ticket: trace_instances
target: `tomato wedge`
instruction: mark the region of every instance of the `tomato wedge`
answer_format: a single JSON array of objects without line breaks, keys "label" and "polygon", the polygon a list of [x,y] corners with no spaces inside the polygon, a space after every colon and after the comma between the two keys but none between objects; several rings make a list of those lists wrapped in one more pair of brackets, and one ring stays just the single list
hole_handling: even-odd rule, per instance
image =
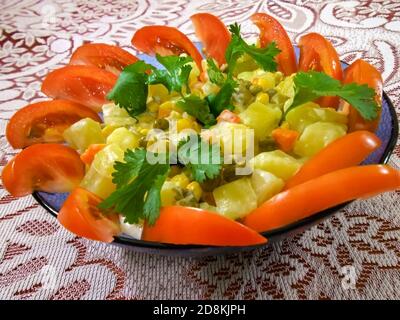
[{"label": "tomato wedge", "polygon": [[76,49],[72,55],[69,64],[72,65],[85,65],[97,67],[118,74],[128,65],[135,63],[138,59],[138,58],[126,51],[119,47],[102,43],[88,43],[90,44],[85,44]]},{"label": "tomato wedge", "polygon": [[5,188],[11,195],[18,197],[24,196],[33,192],[34,190],[48,192],[61,193],[70,191],[79,184],[83,177],[85,172],[84,165],[80,159],[78,153],[74,150],[66,146],[58,144],[35,144],[24,149],[9,162],[4,168],[2,172],[2,181]]},{"label": "tomato wedge", "polygon": [[117,79],[116,75],[112,73],[93,66],[73,66],[69,65],[53,71],[49,73],[43,81],[41,91],[49,97],[69,100],[89,107],[97,112],[101,111],[101,106],[107,102],[106,95],[113,87]]},{"label": "tomato wedge", "polygon": [[385,165],[369,165],[365,166],[351,167],[335,171],[303,183],[278,194],[263,204],[248,215],[244,221],[245,225],[259,232],[268,231],[282,227],[308,217],[323,210],[327,209],[354,199],[370,197],[380,193],[395,190],[400,188],[400,171],[394,169]]},{"label": "tomato wedge", "polygon": [[91,144],[80,157],[82,161],[83,162],[88,165],[90,165],[93,161],[96,154],[106,146],[106,144]]},{"label": "tomato wedge", "polygon": [[266,47],[270,42],[275,42],[277,46],[281,51],[276,57],[276,60],[278,64],[278,69],[282,72],[287,76],[297,71],[297,67],[296,58],[293,46],[291,41],[287,33],[281,24],[274,18],[267,14],[263,13],[256,13],[251,16],[251,20],[260,30],[260,41],[261,47]]},{"label": "tomato wedge", "polygon": [[307,181],[327,173],[341,169],[358,165],[370,154],[381,145],[380,139],[373,133],[366,131],[356,131],[340,138],[331,143],[304,164],[300,169],[286,184],[285,188],[288,189]]},{"label": "tomato wedge", "polygon": [[351,107],[347,102],[344,102],[343,107],[344,110],[348,111],[348,126],[350,132],[358,130],[367,130],[373,132],[377,130],[379,124],[381,111],[382,99],[383,82],[381,74],[377,69],[367,62],[361,59],[358,59],[345,70],[344,83],[350,83],[365,84],[376,91],[375,97],[376,101],[380,107],[378,111],[378,116],[375,120],[369,121],[364,119],[355,108]]},{"label": "tomato wedge", "polygon": [[131,43],[139,50],[145,53],[152,55],[158,54],[163,56],[168,55],[178,55],[185,53],[191,56],[201,71],[202,71],[201,60],[202,62],[202,56],[190,39],[176,28],[167,26],[156,26],[145,26],[136,31],[132,38]]},{"label": "tomato wedge", "polygon": [[93,240],[105,242],[112,242],[114,238],[112,238],[120,233],[120,228],[118,215],[113,213],[104,213],[98,209],[98,205],[101,203],[102,199],[90,192],[82,188],[78,187],[72,191],[64,203],[58,214],[58,220],[66,229],[79,236]]},{"label": "tomato wedge", "polygon": [[53,100],[40,102],[28,105],[16,112],[11,118],[7,125],[6,132],[7,139],[13,148],[23,148],[32,144],[41,143],[61,142],[65,140],[62,135],[64,130],[76,122],[83,118],[90,118],[101,123],[101,119],[98,114],[89,108],[79,104],[65,100]]},{"label": "tomato wedge", "polygon": [[[302,71],[314,70],[323,72],[335,79],[342,81],[343,77],[343,73],[339,57],[334,47],[328,40],[318,33],[311,33],[301,37],[299,43],[300,52],[299,65],[299,70]],[[323,97],[318,100],[319,104],[324,107],[328,107],[337,108],[339,104],[339,97]]]},{"label": "tomato wedge", "polygon": [[268,240],[256,232],[239,223],[215,213],[195,208],[176,206],[161,207],[160,215],[154,225],[150,226],[145,224],[142,236],[142,240],[178,244],[193,244],[204,245],[227,246],[243,246],[263,244]]},{"label": "tomato wedge", "polygon": [[230,33],[224,23],[217,17],[211,14],[207,13],[199,13],[193,15],[190,17],[194,27],[196,35],[200,40],[203,44],[207,56],[212,58],[216,60],[220,66],[226,63],[225,52],[228,46],[231,39]]}]

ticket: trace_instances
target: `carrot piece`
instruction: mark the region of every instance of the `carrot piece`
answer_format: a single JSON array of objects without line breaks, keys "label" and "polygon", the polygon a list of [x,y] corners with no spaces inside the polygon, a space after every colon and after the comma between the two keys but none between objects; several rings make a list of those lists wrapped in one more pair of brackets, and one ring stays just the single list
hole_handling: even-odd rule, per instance
[{"label": "carrot piece", "polygon": [[293,148],[296,141],[299,135],[300,134],[296,131],[285,128],[279,127],[281,128],[274,129],[272,132],[272,136],[275,141],[280,149],[285,152],[290,152]]},{"label": "carrot piece", "polygon": [[106,144],[92,144],[84,151],[86,152],[82,153],[80,157],[82,161],[83,162],[88,165],[90,165],[93,161],[96,154],[106,146]]}]

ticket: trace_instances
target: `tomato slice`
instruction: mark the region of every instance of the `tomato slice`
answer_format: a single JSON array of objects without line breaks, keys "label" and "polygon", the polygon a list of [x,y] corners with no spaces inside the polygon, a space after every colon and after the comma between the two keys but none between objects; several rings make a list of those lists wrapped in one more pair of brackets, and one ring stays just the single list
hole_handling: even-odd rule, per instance
[{"label": "tomato slice", "polygon": [[142,240],[178,244],[193,244],[204,245],[227,246],[243,246],[263,244],[268,240],[256,232],[239,223],[215,213],[195,208],[176,206],[161,207],[160,216],[152,227],[145,223],[142,236]]},{"label": "tomato slice", "polygon": [[58,220],[66,229],[79,236],[93,240],[105,242],[112,242],[114,238],[112,238],[120,233],[120,228],[118,215],[114,213],[104,213],[97,207],[103,200],[91,192],[79,187],[73,190],[64,203],[58,214]]},{"label": "tomato slice", "polygon": [[202,71],[201,60],[202,62],[202,56],[190,39],[176,28],[167,26],[156,26],[145,26],[136,31],[132,38],[131,43],[139,50],[145,53],[152,55],[158,54],[163,56],[170,55],[178,55],[185,53],[191,56],[201,71]]},{"label": "tomato slice", "polygon": [[340,138],[331,143],[307,161],[293,177],[287,181],[285,188],[288,189],[307,181],[327,173],[341,169],[358,165],[364,160],[375,150],[378,149],[381,144],[380,139],[373,133],[366,131],[356,131]]},{"label": "tomato slice", "polygon": [[281,24],[274,18],[267,14],[263,13],[256,13],[251,16],[251,20],[260,30],[260,41],[261,47],[266,47],[270,42],[275,42],[277,46],[281,51],[276,57],[276,60],[278,64],[278,69],[286,75],[289,75],[297,71],[297,66],[295,52],[291,41],[287,33]]},{"label": "tomato slice", "polygon": [[[343,73],[339,57],[334,47],[328,40],[318,33],[311,33],[301,37],[299,43],[300,53],[299,66],[299,70],[304,71],[312,70],[323,72],[332,77],[340,81],[343,79]],[[319,104],[324,107],[328,107],[337,108],[339,104],[339,97],[323,97],[318,100]]]},{"label": "tomato slice", "polygon": [[293,187],[276,195],[267,201],[248,215],[244,221],[245,225],[259,232],[273,230],[290,224],[310,216],[321,211],[351,200],[373,196],[383,192],[395,190],[400,188],[400,171],[394,169],[385,165],[368,165],[342,169],[326,174]]},{"label": "tomato slice", "polygon": [[16,112],[11,118],[7,125],[6,132],[7,139],[12,147],[17,149],[38,143],[64,142],[63,131],[76,122],[83,118],[90,118],[101,123],[101,119],[98,114],[89,108],[79,104],[65,100],[53,100],[40,102],[28,105]]},{"label": "tomato slice", "polygon": [[207,56],[212,58],[216,60],[220,66],[226,63],[225,52],[231,40],[231,36],[227,28],[223,22],[217,17],[211,14],[207,13],[199,13],[191,16],[191,20],[194,26],[196,35],[202,42]]},{"label": "tomato slice", "polygon": [[4,168],[2,172],[2,181],[5,188],[11,195],[18,197],[24,196],[33,192],[34,190],[48,192],[69,192],[81,182],[85,172],[84,165],[80,159],[79,154],[74,150],[66,146],[58,144],[35,144],[24,149],[11,160]]},{"label": "tomato slice", "polygon": [[69,64],[72,65],[85,65],[97,67],[118,74],[128,65],[135,63],[138,59],[137,57],[117,46],[100,43],[88,43],[90,44],[85,44],[76,49],[72,55]]},{"label": "tomato slice", "polygon": [[367,62],[361,59],[358,59],[345,70],[345,74],[343,82],[346,84],[350,83],[365,84],[376,91],[375,97],[376,101],[380,107],[378,111],[378,116],[375,120],[369,121],[364,119],[355,108],[351,107],[347,102],[343,102],[343,109],[348,111],[348,124],[349,132],[360,130],[367,130],[373,132],[377,130],[379,124],[381,112],[383,83],[381,73],[377,69]]},{"label": "tomato slice", "polygon": [[101,106],[107,102],[106,95],[113,87],[117,79],[116,75],[112,73],[93,66],[73,66],[69,65],[53,71],[49,73],[43,81],[41,91],[49,97],[69,100],[89,107],[97,112],[101,111]]}]

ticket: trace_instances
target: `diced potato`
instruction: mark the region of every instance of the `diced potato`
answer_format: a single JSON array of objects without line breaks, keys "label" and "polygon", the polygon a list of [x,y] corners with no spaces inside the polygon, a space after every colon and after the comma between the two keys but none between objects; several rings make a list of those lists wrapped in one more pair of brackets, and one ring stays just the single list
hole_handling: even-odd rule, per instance
[{"label": "diced potato", "polygon": [[136,123],[136,119],[135,119],[129,115],[125,109],[119,107],[113,103],[109,103],[102,106],[104,122],[107,125],[118,126],[116,127],[125,126],[131,126],[135,124]]},{"label": "diced potato", "polygon": [[283,180],[277,177],[271,173],[262,170],[256,169],[253,173],[251,177],[251,183],[257,197],[257,201],[258,205],[259,205],[281,191],[285,184]]},{"label": "diced potato", "polygon": [[76,149],[80,152],[84,152],[90,144],[96,144],[103,143],[105,142],[103,137],[101,128],[100,123],[93,120],[89,118],[85,118],[80,120],[72,125],[64,131],[63,136],[66,141],[72,148]]},{"label": "diced potato", "polygon": [[272,102],[277,104],[279,106],[284,110],[286,111],[288,107],[292,104],[294,96],[295,96],[295,90],[293,78],[293,74],[292,76],[287,77],[282,81],[274,88],[277,92],[272,98]]},{"label": "diced potato", "polygon": [[250,161],[250,164],[256,169],[260,169],[271,173],[285,181],[291,177],[297,172],[301,165],[301,163],[297,160],[291,156],[280,150],[274,150],[276,151],[263,152],[259,154]]},{"label": "diced potato", "polygon": [[163,185],[160,192],[162,206],[166,206],[173,205],[176,203],[177,195],[178,197],[177,187],[175,183],[170,181],[166,181]]},{"label": "diced potato", "polygon": [[248,135],[251,133],[249,129],[246,125],[242,124],[233,123],[222,121],[213,127],[210,131],[212,138],[212,143],[220,143],[224,155],[244,154],[247,146],[253,146],[254,142],[252,141],[246,141],[252,138]]},{"label": "diced potato", "polygon": [[120,219],[121,232],[134,238],[135,239],[141,239],[143,228],[143,223],[132,224],[125,222],[125,216],[124,218],[121,214]]},{"label": "diced potato", "polygon": [[95,156],[91,166],[95,168],[98,173],[104,176],[110,177],[114,171],[114,165],[116,161],[122,161],[124,156],[124,152],[118,145],[113,143],[108,145],[97,153]]},{"label": "diced potato", "polygon": [[208,81],[202,86],[202,90],[203,92],[206,96],[212,94],[217,94],[220,88],[219,86],[209,81]]},{"label": "diced potato", "polygon": [[270,72],[266,72],[259,76],[258,76],[254,79],[255,83],[256,84],[261,87],[264,91],[274,88],[276,84],[275,81],[275,77],[274,73]]},{"label": "diced potato", "polygon": [[139,145],[139,141],[140,137],[127,129],[128,128],[122,127],[115,129],[107,138],[106,143],[109,144],[116,143],[122,150],[133,149],[137,148]]},{"label": "diced potato", "polygon": [[80,186],[89,191],[95,194],[103,199],[107,198],[111,193],[115,191],[116,187],[113,183],[111,176],[106,176],[99,174],[95,168],[91,166],[85,175],[80,184]]},{"label": "diced potato", "polygon": [[317,103],[309,102],[294,108],[287,113],[286,120],[291,128],[299,132],[303,132],[306,127],[313,123],[320,121],[327,122],[331,122],[341,124],[347,124],[347,117],[345,114],[338,112],[332,108],[321,108]]},{"label": "diced potato", "polygon": [[246,110],[239,114],[242,123],[255,130],[255,137],[260,140],[264,140],[268,136],[271,134],[272,130],[278,126],[282,113],[278,108],[274,108],[268,105],[264,104],[260,102],[255,102],[250,104]]},{"label": "diced potato", "polygon": [[206,202],[202,202],[199,204],[199,208],[205,210],[214,212],[218,213],[218,211],[217,207],[211,205]]},{"label": "diced potato", "polygon": [[223,215],[229,218],[234,219],[242,218],[246,215],[251,211],[257,207],[257,197],[253,189],[249,178],[241,178],[241,179],[231,182],[221,186],[214,189],[213,194],[217,207],[218,212]]},{"label": "diced potato", "polygon": [[294,152],[298,155],[305,157],[311,157],[332,142],[337,139],[345,135],[347,130],[346,125],[334,123],[326,122],[315,122],[305,128],[303,132],[297,141],[294,148]]}]

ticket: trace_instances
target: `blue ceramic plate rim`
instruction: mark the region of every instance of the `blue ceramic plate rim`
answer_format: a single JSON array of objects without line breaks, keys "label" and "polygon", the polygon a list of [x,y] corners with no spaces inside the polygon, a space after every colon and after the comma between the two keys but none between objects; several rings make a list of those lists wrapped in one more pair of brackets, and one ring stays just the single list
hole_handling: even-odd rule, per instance
[{"label": "blue ceramic plate rim", "polygon": [[[203,253],[212,254],[215,252],[225,251],[231,253],[246,250],[251,250],[260,247],[265,246],[265,244],[253,246],[235,247],[237,246],[219,246],[197,245],[182,245],[147,241],[135,239],[126,235],[121,235],[114,238],[113,244],[125,246],[137,249],[142,249],[142,251],[168,251],[183,255],[187,253]],[[328,209],[315,214],[307,218],[295,222],[286,226],[266,232],[260,233],[271,241],[280,238],[286,234],[290,234],[298,230],[314,224],[324,219],[330,215],[342,209],[352,202],[351,201]],[[389,141],[378,163],[384,164],[387,163],[396,145],[399,132],[399,128],[396,111],[391,101],[385,92],[383,92],[383,99],[388,105],[391,121],[391,132]],[[49,203],[44,199],[41,192],[34,192],[32,195],[39,204],[55,217],[57,217],[58,211]],[[140,55],[139,57],[155,65],[154,60],[146,55]],[[342,62],[343,67],[346,68],[349,64]],[[197,47],[201,48],[201,44],[196,43]],[[298,48],[295,48],[297,56],[298,54]]]}]

